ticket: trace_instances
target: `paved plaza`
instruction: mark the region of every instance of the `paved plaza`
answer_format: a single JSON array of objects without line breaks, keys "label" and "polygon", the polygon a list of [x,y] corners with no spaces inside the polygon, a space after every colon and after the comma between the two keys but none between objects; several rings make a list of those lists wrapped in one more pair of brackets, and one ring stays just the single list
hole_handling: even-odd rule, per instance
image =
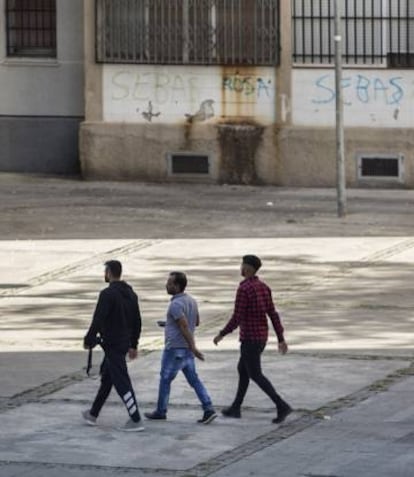
[{"label": "paved plaza", "polygon": [[[347,218],[339,220],[335,214],[335,190],[172,184],[92,183],[70,180],[4,175],[0,177],[0,218],[2,238],[0,246],[0,410],[0,477],[77,477],[124,476],[219,477],[232,476],[325,477],[412,477],[414,473],[414,368],[413,364],[414,252],[414,192],[401,190],[349,190]],[[152,410],[156,399],[163,334],[156,321],[163,318],[169,299],[164,287],[168,271],[179,269],[188,273],[189,291],[199,301],[202,323],[196,334],[198,346],[205,354],[206,362],[198,362],[198,370],[218,410],[231,403],[237,382],[238,338],[235,332],[215,347],[212,339],[230,316],[239,276],[240,257],[253,252],[263,259],[260,276],[272,287],[291,351],[285,356],[278,355],[275,337],[271,338],[263,358],[264,371],[295,410],[281,426],[270,423],[276,412],[263,394],[251,383],[240,421],[220,417],[206,427],[195,422],[202,415],[196,397],[181,375],[174,383],[167,422],[145,422],[145,433],[124,434],[117,429],[128,416],[114,391],[103,410],[97,429],[84,426],[79,413],[89,405],[98,387],[99,352],[95,352],[92,377],[85,375],[86,354],[81,345],[103,282],[103,261],[115,257],[124,263],[124,277],[138,292],[144,320],[139,359],[128,364],[142,412]]]}]

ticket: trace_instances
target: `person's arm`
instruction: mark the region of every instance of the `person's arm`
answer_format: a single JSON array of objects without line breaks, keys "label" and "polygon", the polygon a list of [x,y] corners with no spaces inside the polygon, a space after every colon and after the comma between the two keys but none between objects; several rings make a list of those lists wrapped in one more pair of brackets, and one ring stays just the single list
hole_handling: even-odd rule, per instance
[{"label": "person's arm", "polygon": [[228,334],[235,330],[240,324],[242,318],[246,311],[247,303],[247,296],[245,291],[243,288],[239,287],[237,291],[235,302],[234,310],[232,316],[226,325],[218,334],[213,340],[216,345]]},{"label": "person's arm", "polygon": [[84,348],[87,349],[93,348],[96,344],[96,339],[97,335],[101,330],[101,326],[103,321],[105,317],[108,312],[108,301],[105,293],[102,291],[99,296],[98,300],[93,317],[92,322],[89,328],[87,333],[84,338]]},{"label": "person's arm", "polygon": [[136,296],[134,305],[133,310],[134,310],[131,317],[131,329],[130,348],[137,349],[139,339],[141,334],[142,326],[142,319],[139,304],[138,297]]},{"label": "person's arm", "polygon": [[272,325],[277,336],[278,342],[278,346],[280,353],[285,354],[288,350],[288,346],[285,340],[284,335],[284,329],[281,322],[280,316],[278,312],[275,307],[272,297],[271,290],[268,288],[267,310],[266,311],[272,323]]},{"label": "person's arm", "polygon": [[193,335],[189,329],[187,320],[185,316],[182,316],[182,317],[176,320],[176,322],[184,338],[189,346],[190,349],[197,358],[201,360],[204,360],[204,355],[196,348],[195,341]]},{"label": "person's arm", "polygon": [[128,352],[128,356],[130,360],[135,360],[138,356],[138,344],[141,333],[142,325],[142,320],[139,306],[138,297],[136,297],[136,305],[133,313],[131,327],[131,333],[130,346]]}]

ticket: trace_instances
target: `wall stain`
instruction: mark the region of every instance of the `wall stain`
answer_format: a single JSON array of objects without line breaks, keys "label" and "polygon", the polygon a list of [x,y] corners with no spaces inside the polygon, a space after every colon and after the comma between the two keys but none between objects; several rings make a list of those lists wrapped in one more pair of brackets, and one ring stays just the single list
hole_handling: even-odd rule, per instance
[{"label": "wall stain", "polygon": [[220,175],[219,179],[221,183],[238,184],[260,184],[256,168],[256,156],[257,150],[262,140],[262,136],[264,131],[264,127],[253,122],[243,121],[229,122],[218,124],[218,137],[220,146],[221,154]]}]

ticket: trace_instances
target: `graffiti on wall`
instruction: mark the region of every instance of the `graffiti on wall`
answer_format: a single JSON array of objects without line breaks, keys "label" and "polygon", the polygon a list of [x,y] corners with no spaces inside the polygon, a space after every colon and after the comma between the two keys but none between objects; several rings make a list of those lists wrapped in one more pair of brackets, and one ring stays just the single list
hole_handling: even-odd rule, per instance
[{"label": "graffiti on wall", "polygon": [[[399,105],[403,100],[405,93],[403,83],[403,78],[400,76],[394,76],[386,79],[376,76],[370,76],[361,74],[357,74],[352,76],[347,76],[342,79],[342,86],[344,97],[344,104],[350,106],[357,102],[364,104],[374,103],[381,103],[385,105]],[[333,103],[336,97],[335,86],[335,78],[333,74],[324,74],[316,79],[314,86],[315,93],[311,101],[315,104],[326,104]]]},{"label": "graffiti on wall", "polygon": [[[161,112],[154,113],[153,110],[152,102],[150,101],[149,100],[148,106],[148,110],[142,112],[142,116],[146,121],[151,122],[153,117],[157,117],[161,115]],[[137,112],[139,112],[139,108],[137,108]]]},{"label": "graffiti on wall", "polygon": [[223,68],[210,66],[188,67],[171,66],[167,68],[163,66],[104,65],[104,118],[108,121],[123,121],[173,124],[177,122],[197,123],[220,117],[257,117],[263,122],[273,122],[275,115],[275,74],[273,68],[252,68],[236,70],[223,75]]},{"label": "graffiti on wall", "polygon": [[244,96],[249,97],[254,96],[258,98],[265,97],[269,98],[273,95],[271,79],[259,77],[247,76],[237,74],[223,78],[223,86],[224,90],[241,94]]},{"label": "graffiti on wall", "polygon": [[[363,127],[413,127],[412,113],[414,106],[414,71],[406,70],[401,70],[358,68],[360,69],[343,69],[342,88],[344,106],[344,120],[346,126]],[[297,125],[322,126],[332,126],[335,122],[335,109],[336,95],[334,70],[312,69],[302,69],[298,68],[293,70],[292,107],[292,115],[293,123]]]},{"label": "graffiti on wall", "polygon": [[162,72],[133,72],[129,70],[116,71],[112,77],[112,101],[122,101],[127,100],[138,101],[147,103],[152,100],[159,105],[164,105],[169,103],[188,102],[193,102],[198,100],[198,94],[199,90],[197,77],[177,74],[169,74]]}]

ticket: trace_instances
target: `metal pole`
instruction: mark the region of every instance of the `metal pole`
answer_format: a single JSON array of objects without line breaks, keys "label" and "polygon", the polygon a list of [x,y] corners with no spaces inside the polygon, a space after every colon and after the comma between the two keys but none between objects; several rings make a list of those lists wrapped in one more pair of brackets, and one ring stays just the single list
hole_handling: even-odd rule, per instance
[{"label": "metal pole", "polygon": [[346,214],[346,184],[345,165],[344,142],[344,130],[343,107],[342,74],[342,47],[341,24],[341,18],[339,6],[339,0],[334,0],[335,10],[335,30],[334,34],[335,46],[335,78],[336,100],[336,159],[337,181],[337,209],[338,217],[344,217]]}]

